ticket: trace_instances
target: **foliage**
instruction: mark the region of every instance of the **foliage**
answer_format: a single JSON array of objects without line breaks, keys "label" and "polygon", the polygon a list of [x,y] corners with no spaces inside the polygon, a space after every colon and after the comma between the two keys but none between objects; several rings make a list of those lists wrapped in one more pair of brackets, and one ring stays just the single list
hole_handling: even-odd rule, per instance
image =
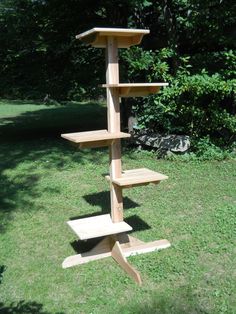
[{"label": "foliage", "polygon": [[195,147],[196,151],[196,156],[199,157],[200,160],[222,160],[230,156],[230,155],[231,154],[224,150],[223,152],[219,147],[218,147],[211,142],[208,136],[204,138],[202,138],[196,143]]},{"label": "foliage", "polygon": [[130,100],[139,119],[140,128],[144,126],[164,133],[186,133],[197,139],[209,136],[212,143],[222,146],[231,145],[235,139],[235,123],[236,105],[235,88],[236,60],[234,32],[236,20],[235,14],[236,4],[234,0],[213,0],[209,1],[193,0],[141,0],[119,0],[79,1],[43,0],[2,0],[0,6],[0,75],[0,96],[20,98],[43,98],[47,95],[54,99],[70,99],[78,101],[97,98],[104,92],[96,86],[104,82],[104,49],[95,49],[84,45],[75,40],[75,35],[92,27],[97,26],[146,28],[150,29],[150,36],[145,36],[141,45],[120,51],[121,73],[121,81],[151,82],[152,81],[169,82],[170,86],[158,95],[146,99]]},{"label": "foliage", "polygon": [[[135,47],[127,51],[122,54],[125,64],[129,69],[128,74],[137,80],[142,79],[149,81],[170,81],[170,86],[162,91],[156,96],[149,97],[143,100],[138,100],[133,107],[134,111],[137,115],[140,127],[146,128],[163,133],[167,133],[186,134],[191,135],[193,139],[198,139],[209,135],[219,146],[227,146],[232,144],[236,138],[236,117],[235,88],[236,80],[229,78],[236,67],[230,67],[224,78],[219,72],[211,75],[204,68],[200,73],[192,74],[191,71],[193,71],[189,56],[179,58],[179,66],[175,75],[171,74],[169,63],[169,59],[173,56],[173,50],[163,49],[157,52],[149,51],[145,51],[140,48]],[[230,63],[233,63],[232,52],[228,52]],[[131,60],[137,60],[132,62]]]},{"label": "foliage", "polygon": [[216,145],[212,143],[212,142],[208,136],[205,137],[194,141],[193,140],[192,147],[193,145],[192,150],[191,152],[179,155],[172,153],[168,153],[165,157],[165,159],[177,162],[181,161],[182,162],[196,162],[198,163],[202,161],[211,161],[215,160],[219,161],[226,160],[235,160],[236,156],[235,143],[231,145],[230,149],[223,149]]},{"label": "foliage", "polygon": [[[159,97],[153,97],[147,100],[144,104],[137,109],[139,113],[141,110],[140,119],[141,125],[163,132],[168,133],[173,132],[179,134],[189,134],[195,138],[199,138],[208,135],[217,139],[220,144],[230,144],[235,140],[236,124],[236,118],[232,108],[229,108],[228,104],[232,104],[233,95],[235,86],[235,80],[224,81],[217,75],[210,76],[206,74],[200,75],[185,76],[179,75],[177,80],[172,81],[170,87],[165,89]],[[224,138],[224,143],[219,142]]]}]

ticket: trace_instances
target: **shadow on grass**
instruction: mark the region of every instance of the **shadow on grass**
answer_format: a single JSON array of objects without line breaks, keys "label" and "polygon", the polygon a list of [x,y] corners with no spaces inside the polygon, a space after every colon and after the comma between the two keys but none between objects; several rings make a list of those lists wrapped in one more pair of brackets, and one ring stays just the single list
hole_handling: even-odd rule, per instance
[{"label": "shadow on grass", "polygon": [[6,269],[6,266],[4,265],[0,265],[0,285],[2,282],[3,278],[3,274]]},{"label": "shadow on grass", "polygon": [[152,314],[191,314],[189,313],[196,314],[205,314],[210,313],[208,308],[207,310],[208,305],[201,305],[199,304],[197,295],[194,295],[194,292],[188,287],[182,287],[173,291],[173,293],[167,292],[158,293],[154,293],[140,304],[129,305],[129,304],[120,309],[119,313]]},{"label": "shadow on grass", "polygon": [[133,215],[125,219],[126,223],[127,222],[131,227],[132,225],[133,231],[130,232],[132,232],[141,231],[151,229],[150,225],[149,225],[143,220],[138,216],[137,215]]},{"label": "shadow on grass", "polygon": [[[83,197],[90,205],[95,206],[100,206],[104,214],[110,212],[110,192],[108,191],[104,191],[100,192],[87,195],[84,195]],[[128,209],[135,208],[140,206],[139,204],[133,201],[129,198],[128,197],[124,197],[123,199],[124,205],[124,209]]]},{"label": "shadow on grass", "polygon": [[92,102],[88,103],[80,103],[69,102],[60,104],[56,106],[48,106],[42,109],[37,109],[37,105],[29,105],[29,109],[30,110],[14,116],[14,113],[7,117],[0,119],[0,134],[1,138],[11,139],[15,140],[16,138],[21,140],[25,139],[42,137],[43,136],[50,137],[59,136],[63,133],[72,132],[101,129],[106,129],[106,107],[101,104]]},{"label": "shadow on grass", "polygon": [[71,242],[70,244],[75,252],[75,254],[82,254],[94,248],[104,237],[98,237],[100,238],[95,238],[87,240],[88,241],[80,240]]},{"label": "shadow on grass", "polygon": [[[0,207],[0,232],[4,232],[8,224],[12,217],[12,212],[16,210],[29,211],[38,210],[34,200],[44,191],[38,189],[38,182],[47,170],[54,169],[61,171],[70,167],[71,163],[75,162],[81,164],[88,162],[100,165],[101,155],[98,150],[88,151],[78,151],[73,148],[68,141],[60,138],[60,134],[64,132],[90,130],[102,127],[105,120],[105,108],[96,103],[80,104],[69,103],[60,106],[47,108],[23,113],[17,116],[0,119]],[[44,187],[47,190],[51,187]],[[61,193],[55,190],[54,193]]]},{"label": "shadow on grass", "polygon": [[[7,306],[0,302],[0,314],[53,314],[52,312],[45,311],[42,304],[35,302],[27,302],[24,300],[22,300],[18,302],[14,302]],[[64,314],[64,312],[56,312],[55,314]]]},{"label": "shadow on grass", "polygon": [[[13,302],[8,305],[4,304],[5,303],[0,302],[0,314],[48,314],[53,314],[53,313],[48,312],[43,310],[43,305],[39,303],[35,302],[27,302],[24,300],[22,300],[18,302]],[[0,284],[2,283],[3,275],[4,271],[6,270],[6,266],[4,265],[0,265]],[[62,312],[56,312],[55,314],[65,314]]]}]

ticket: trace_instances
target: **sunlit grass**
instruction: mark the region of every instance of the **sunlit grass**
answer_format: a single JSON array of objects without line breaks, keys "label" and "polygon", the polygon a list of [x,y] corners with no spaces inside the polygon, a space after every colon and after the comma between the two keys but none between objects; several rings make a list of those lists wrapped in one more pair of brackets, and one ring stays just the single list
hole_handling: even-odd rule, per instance
[{"label": "sunlit grass", "polygon": [[[208,162],[177,162],[158,160],[150,153],[125,150],[123,157],[123,168],[128,169],[145,167],[167,174],[170,178],[157,186],[152,185],[124,190],[125,202],[125,218],[134,228],[133,235],[144,241],[150,241],[163,238],[170,240],[172,247],[159,252],[130,257],[129,261],[141,272],[144,286],[138,287],[110,258],[63,270],[61,264],[64,258],[75,253],[72,244],[77,238],[66,225],[66,221],[71,218],[91,214],[99,214],[109,212],[109,186],[104,177],[108,170],[108,150],[104,149],[77,151],[64,140],[57,138],[38,137],[38,133],[36,138],[7,141],[6,137],[1,145],[0,156],[0,216],[1,222],[0,247],[0,313],[37,313],[41,314],[58,313],[72,314],[85,313],[235,313],[235,257],[236,169],[236,161]],[[57,121],[62,119],[61,112],[55,111]],[[26,113],[19,114],[23,120]]]}]

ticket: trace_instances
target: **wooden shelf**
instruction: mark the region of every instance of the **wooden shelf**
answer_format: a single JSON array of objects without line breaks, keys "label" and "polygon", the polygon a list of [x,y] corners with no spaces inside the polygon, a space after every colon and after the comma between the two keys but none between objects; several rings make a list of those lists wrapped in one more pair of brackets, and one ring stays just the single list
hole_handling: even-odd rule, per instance
[{"label": "wooden shelf", "polygon": [[94,28],[90,30],[82,33],[76,36],[76,39],[78,39],[82,41],[87,44],[89,44],[94,47],[102,48],[106,48],[107,44],[107,37],[115,37],[117,41],[117,44],[118,48],[127,48],[133,45],[137,45],[141,42],[144,35],[149,33],[151,31],[144,29],[133,29],[113,28]]},{"label": "wooden shelf", "polygon": [[[112,182],[123,188],[127,188],[135,186],[144,185],[148,185],[146,184],[152,183],[156,184],[163,180],[168,179],[168,177],[167,176],[162,174],[145,168],[141,168],[141,169],[128,170],[124,171],[123,172],[120,178],[116,178],[112,180]],[[110,180],[110,176],[106,176],[106,180]]]},{"label": "wooden shelf", "polygon": [[119,90],[119,96],[122,97],[141,97],[145,96],[159,92],[160,88],[166,86],[168,86],[168,83],[120,83],[118,84],[103,84],[102,87],[109,88],[118,88]]},{"label": "wooden shelf", "polygon": [[132,227],[125,222],[124,221],[116,223],[113,223],[109,214],[105,214],[107,215],[101,215],[93,217],[79,219],[77,220],[72,220],[67,222],[67,223],[75,233],[76,233],[80,240],[84,240],[110,235],[131,231]]},{"label": "wooden shelf", "polygon": [[81,132],[62,134],[61,137],[79,145],[80,148],[88,148],[97,147],[108,146],[116,139],[125,138],[129,138],[131,135],[127,133],[120,132],[114,133],[110,133],[106,130],[97,130],[95,131]]}]

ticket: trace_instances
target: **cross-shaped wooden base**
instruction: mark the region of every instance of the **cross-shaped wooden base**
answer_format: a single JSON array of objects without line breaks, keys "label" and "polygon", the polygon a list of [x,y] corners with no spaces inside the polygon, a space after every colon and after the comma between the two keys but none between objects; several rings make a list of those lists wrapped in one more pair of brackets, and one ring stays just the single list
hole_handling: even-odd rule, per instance
[{"label": "cross-shaped wooden base", "polygon": [[99,242],[95,247],[88,251],[83,253],[67,257],[64,261],[62,265],[63,268],[68,268],[80,264],[88,263],[88,262],[105,258],[111,256],[126,272],[129,276],[135,280],[140,286],[142,282],[139,272],[127,261],[127,257],[133,255],[146,253],[155,251],[170,247],[170,243],[165,239],[146,243],[125,233],[121,234],[108,236]]}]

